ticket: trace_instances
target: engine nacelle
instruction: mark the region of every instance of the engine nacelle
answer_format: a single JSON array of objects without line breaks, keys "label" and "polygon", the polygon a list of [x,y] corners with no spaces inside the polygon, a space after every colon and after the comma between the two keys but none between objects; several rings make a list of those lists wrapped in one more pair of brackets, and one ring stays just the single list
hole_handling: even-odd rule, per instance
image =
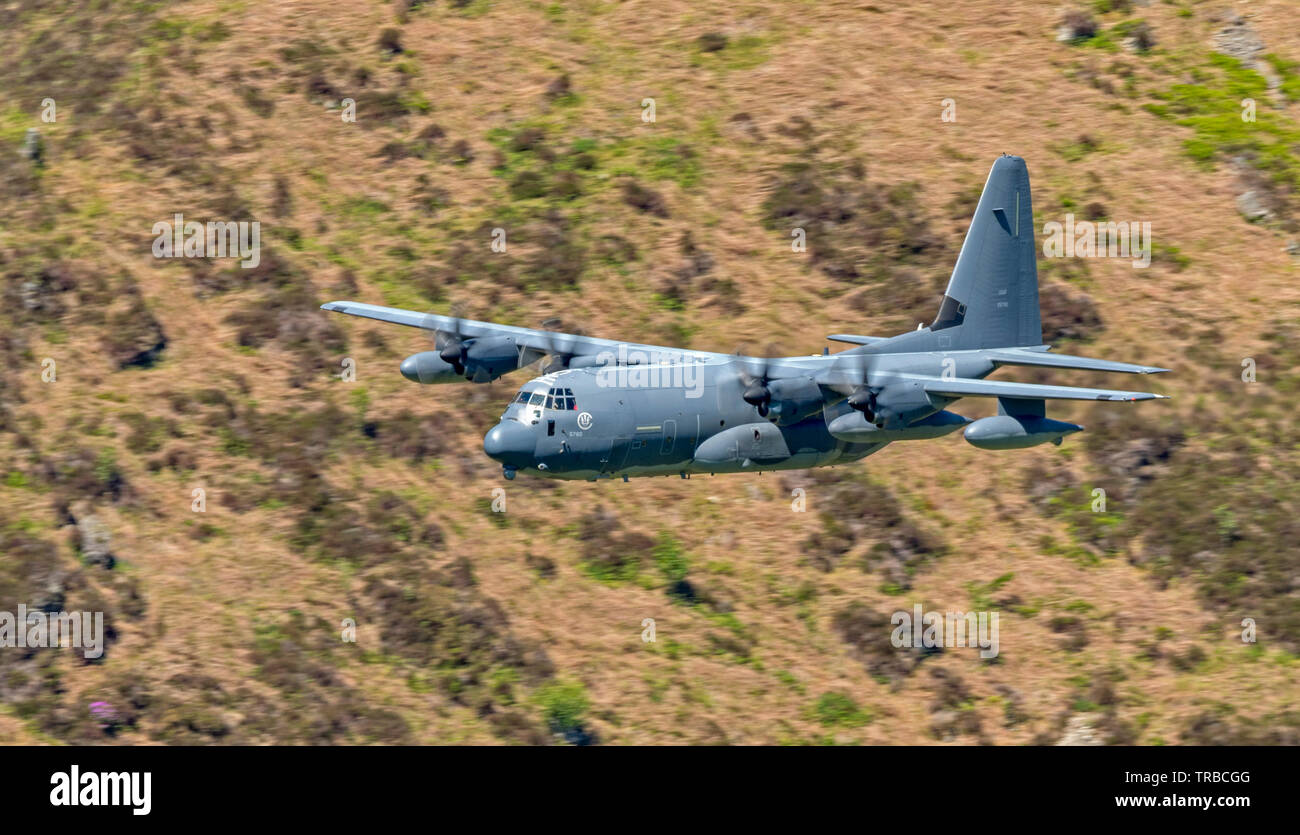
[{"label": "engine nacelle", "polygon": [[951,400],[945,399],[936,404],[925,390],[922,382],[911,380],[894,380],[887,383],[876,395],[874,412],[872,421],[879,429],[900,430],[933,413]]},{"label": "engine nacelle", "polygon": [[409,380],[425,384],[460,382],[464,379],[457,373],[452,365],[442,360],[437,351],[425,351],[410,356],[403,360],[400,366],[400,373]]},{"label": "engine nacelle", "polygon": [[1032,416],[998,415],[979,419],[970,424],[964,432],[965,439],[977,448],[993,450],[1021,449],[1049,442],[1059,445],[1064,436],[1081,431],[1083,427],[1070,423]]},{"label": "engine nacelle", "polygon": [[879,428],[869,421],[862,412],[852,410],[835,418],[828,423],[828,430],[833,437],[843,441],[859,443],[872,443],[893,441],[931,439],[946,435],[971,422],[969,418],[947,411],[940,411],[904,428],[892,430]]},{"label": "engine nacelle", "polygon": [[820,412],[826,404],[821,389],[811,377],[794,377],[775,380],[767,384],[767,389],[770,393],[768,418],[782,426],[792,425]]},{"label": "engine nacelle", "polygon": [[514,337],[477,338],[467,341],[464,362],[466,378],[478,383],[491,381],[519,367],[521,356]]}]

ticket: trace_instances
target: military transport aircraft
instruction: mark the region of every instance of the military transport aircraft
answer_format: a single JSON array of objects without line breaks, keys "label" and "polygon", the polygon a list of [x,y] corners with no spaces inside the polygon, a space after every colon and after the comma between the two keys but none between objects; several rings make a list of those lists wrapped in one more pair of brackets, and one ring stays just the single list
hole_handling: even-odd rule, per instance
[{"label": "military transport aircraft", "polygon": [[[853,462],[878,451],[891,442],[935,438],[963,428],[966,441],[985,450],[1017,449],[1060,440],[1083,427],[1045,417],[1045,400],[1142,400],[1162,398],[1159,394],[985,380],[1000,365],[1028,366],[1144,374],[1167,371],[1163,368],[1050,353],[1042,341],[1029,176],[1023,158],[1004,155],[994,162],[937,315],[931,325],[892,337],[834,334],[827,339],[857,346],[835,354],[766,358],[670,348],[489,323],[347,301],[329,302],[322,309],[433,331],[436,349],[408,356],[400,365],[402,375],[419,383],[486,382],[537,362],[543,375],[525,384],[484,439],[484,453],[501,463],[507,480],[520,472],[552,478],[576,479],[797,469]],[[973,421],[946,409],[963,396],[997,398],[998,414]]]}]

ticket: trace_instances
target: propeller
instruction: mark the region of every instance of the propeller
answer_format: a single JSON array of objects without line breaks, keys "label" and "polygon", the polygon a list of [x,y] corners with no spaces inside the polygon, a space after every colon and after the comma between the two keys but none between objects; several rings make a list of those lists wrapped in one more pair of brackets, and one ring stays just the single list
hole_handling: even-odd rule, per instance
[{"label": "propeller", "polygon": [[870,422],[875,423],[878,410],[877,398],[885,386],[873,381],[877,355],[843,353],[837,358],[831,367],[832,381],[825,386],[846,396],[846,402],[852,408],[863,413]]},{"label": "propeller", "polygon": [[880,389],[861,384],[854,389],[847,399],[849,406],[864,413],[869,420],[873,420],[877,406],[876,399]]},{"label": "propeller", "polygon": [[[747,356],[739,346],[733,353],[733,362],[738,366],[738,377],[743,387],[742,398],[751,405],[756,407],[760,416],[768,417],[773,393],[768,386],[770,379],[768,375],[770,360],[766,357]],[[779,349],[769,345],[765,353],[779,353]]]},{"label": "propeller", "polygon": [[558,317],[551,317],[541,322],[541,330],[556,334],[552,336],[547,336],[541,349],[543,355],[538,361],[539,372],[543,375],[566,369],[574,353],[575,341],[573,337],[582,335],[581,330],[575,329],[570,334],[555,330],[563,326],[563,320]]},{"label": "propeller", "polygon": [[461,334],[460,329],[463,311],[463,306],[459,301],[451,306],[450,315],[454,321],[453,330],[449,333],[440,329],[435,332],[435,347],[441,359],[451,365],[458,375],[464,375],[467,349]]}]

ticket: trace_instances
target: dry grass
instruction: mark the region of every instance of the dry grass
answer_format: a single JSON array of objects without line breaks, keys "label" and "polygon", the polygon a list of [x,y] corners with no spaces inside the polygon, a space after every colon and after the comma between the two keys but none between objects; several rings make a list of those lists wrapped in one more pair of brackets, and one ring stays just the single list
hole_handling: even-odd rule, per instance
[{"label": "dry grass", "polygon": [[[1227,388],[1184,359],[1197,327],[1218,325],[1227,366],[1261,351],[1261,327],[1300,299],[1295,266],[1276,231],[1241,219],[1229,167],[1197,170],[1182,155],[1180,130],[1078,79],[1078,67],[1122,64],[1155,83],[1159,61],[1068,46],[1053,40],[1060,9],[1052,4],[967,0],[958,11],[930,3],[596,3],[476,3],[465,15],[439,4],[416,11],[400,32],[405,54],[384,60],[375,45],[379,30],[394,24],[391,5],[317,2],[187,3],[171,16],[226,24],[227,40],[143,45],[132,55],[132,79],[159,95],[164,129],[211,116],[220,175],[262,220],[266,247],[292,256],[325,300],[344,266],[357,274],[356,300],[420,303],[418,293],[390,276],[407,267],[391,250],[403,244],[432,264],[461,242],[508,204],[488,134],[538,122],[557,151],[582,138],[612,148],[575,204],[586,240],[621,234],[642,253],[627,269],[592,264],[577,291],[495,288],[482,278],[448,288],[438,310],[462,300],[468,315],[531,325],[558,313],[593,334],[665,342],[685,332],[692,347],[717,350],[778,340],[789,352],[820,352],[822,333],[888,331],[893,313],[849,307],[844,286],[790,252],[787,235],[764,228],[762,202],[780,166],[806,153],[810,141],[781,134],[795,116],[811,123],[819,161],[862,164],[873,184],[914,183],[951,261],[964,231],[948,204],[982,180],[993,157],[1004,151],[1028,158],[1041,217],[1060,217],[1062,200],[1101,201],[1118,218],[1150,220],[1156,239],[1190,258],[1186,271],[1094,262],[1086,287],[1106,327],[1082,353],[1168,365],[1177,371],[1155,385],[1182,399]],[[396,375],[397,361],[428,344],[418,332],[386,329],[387,352],[362,339],[382,325],[340,321],[375,420],[409,410],[444,420],[453,451],[431,466],[350,454],[330,457],[326,477],[363,494],[380,488],[419,497],[448,537],[443,556],[469,556],[482,592],[505,608],[513,632],[541,642],[563,678],[583,681],[592,701],[588,720],[606,743],[931,742],[932,667],[961,676],[990,742],[1029,743],[1081,696],[1074,679],[1121,669],[1119,716],[1141,724],[1139,742],[1176,741],[1187,719],[1215,703],[1258,717],[1293,706],[1295,665],[1256,660],[1234,637],[1232,617],[1207,610],[1190,582],[1158,589],[1144,570],[1114,556],[1088,568],[1038,548],[1038,535],[1070,536],[1023,496],[1024,475],[1035,462],[1071,460],[1069,446],[1003,454],[998,460],[957,440],[895,445],[858,466],[889,485],[910,513],[940,529],[950,549],[897,598],[848,560],[830,574],[809,566],[800,546],[818,527],[818,489],[809,485],[809,514],[790,514],[788,489],[800,475],[509,487],[508,524],[498,526],[480,504],[501,481],[478,441],[514,386],[420,389]],[[77,158],[56,155],[43,184],[71,250],[108,272],[129,271],[170,339],[160,366],[122,372],[103,355],[93,331],[29,329],[31,356],[59,358],[60,383],[43,387],[25,370],[23,419],[41,416],[45,438],[56,438],[74,415],[168,414],[166,393],[216,386],[268,413],[298,412],[327,397],[348,404],[346,385],[317,372],[297,391],[285,382],[302,357],[276,346],[241,352],[228,314],[260,297],[248,288],[200,301],[184,269],[148,257],[149,228],[175,211],[210,217],[215,194],[130,159],[116,140],[91,138]],[[136,456],[119,459],[139,496],[133,508],[103,508],[124,565],[148,590],[147,618],[126,626],[108,664],[69,671],[71,692],[89,702],[113,672],[129,666],[159,678],[199,670],[233,687],[249,681],[251,630],[293,608],[335,624],[351,614],[360,581],[346,568],[316,561],[290,547],[291,517],[271,506],[236,515],[214,498],[260,469],[224,453],[209,429],[187,422],[184,442],[197,458],[194,474],[150,473]],[[1001,664],[984,665],[970,652],[948,652],[897,683],[874,681],[832,628],[833,615],[855,600],[886,612],[918,602],[942,611],[971,605],[970,585],[1015,572],[1005,590],[1040,610],[1033,618],[1003,612]],[[670,603],[661,584],[604,585],[581,571],[577,541],[561,527],[600,504],[648,535],[670,530],[690,555],[693,581],[725,589],[754,645],[750,663],[711,650],[710,636],[729,629],[700,610]],[[410,664],[388,657],[343,662],[344,678],[407,718],[419,743],[495,741],[473,712],[409,686]],[[370,69],[369,90],[405,90],[426,99],[430,110],[386,125],[347,124],[305,94],[276,51],[299,40],[330,48],[324,75],[346,94],[349,70]],[[672,312],[653,299],[686,230],[739,290],[743,313],[703,304]],[[644,179],[667,199],[667,220],[640,213],[618,200],[619,170],[664,136],[688,143],[699,171],[693,183]],[[470,164],[376,157],[385,142],[407,140],[432,122],[474,147]],[[1166,4],[1141,9],[1167,53],[1203,47],[1214,25],[1202,4],[1186,19]],[[1159,626],[1209,648],[1210,660],[1194,673],[1137,657]],[[1274,52],[1300,57],[1289,3],[1255,2],[1250,15]],[[862,728],[824,728],[809,709],[827,691],[846,691],[877,717]],[[1083,609],[1090,643],[1080,652],[1064,652],[1048,620]],[[47,519],[47,495],[2,487],[9,516]],[[189,537],[191,488],[209,489],[207,520],[221,531],[206,543]],[[430,218],[412,200],[417,176],[447,192],[449,206]],[[1005,727],[997,685],[1019,689],[1028,722]],[[0,743],[43,741],[30,725],[0,714]],[[235,93],[246,82],[275,104],[271,117],[254,116]],[[70,108],[44,133],[56,152],[84,114]],[[286,222],[271,217],[274,178],[287,181],[294,211]],[[1087,133],[1101,149],[1071,163],[1058,150]],[[561,73],[570,74],[576,102],[554,103],[545,89]],[[526,552],[553,559],[558,574],[545,582],[524,564]],[[728,49],[701,54],[695,39],[712,30],[728,35]],[[358,648],[375,651],[380,636],[362,621]],[[656,618],[658,644],[640,642],[642,618]],[[657,99],[657,122],[642,123],[640,99]],[[957,122],[940,121],[941,100],[957,100]],[[803,585],[815,592],[802,604],[781,599]],[[746,112],[761,139],[728,120]],[[303,249],[291,252],[286,226],[302,234]],[[354,210],[372,200],[389,211]]]}]

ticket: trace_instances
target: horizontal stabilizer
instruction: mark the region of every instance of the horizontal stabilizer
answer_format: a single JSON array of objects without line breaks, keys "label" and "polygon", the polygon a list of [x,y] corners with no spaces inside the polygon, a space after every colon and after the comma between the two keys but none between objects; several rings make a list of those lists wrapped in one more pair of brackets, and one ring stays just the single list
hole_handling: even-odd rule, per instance
[{"label": "horizontal stabilizer", "polygon": [[1169,399],[1165,396],[1153,393],[1098,389],[959,378],[950,379],[936,378],[923,378],[923,386],[927,393],[944,396],[959,397],[985,397],[1043,399],[1135,401],[1157,399]]},{"label": "horizontal stabilizer", "polygon": [[868,336],[849,334],[832,334],[825,337],[830,341],[861,345],[868,345],[883,341],[889,338],[887,337]]},{"label": "horizontal stabilizer", "polygon": [[1000,365],[1014,365],[1110,372],[1143,374],[1162,373],[1170,370],[1165,368],[1060,354],[1053,354],[1041,351],[1003,350],[995,350],[987,353],[987,358]]}]

